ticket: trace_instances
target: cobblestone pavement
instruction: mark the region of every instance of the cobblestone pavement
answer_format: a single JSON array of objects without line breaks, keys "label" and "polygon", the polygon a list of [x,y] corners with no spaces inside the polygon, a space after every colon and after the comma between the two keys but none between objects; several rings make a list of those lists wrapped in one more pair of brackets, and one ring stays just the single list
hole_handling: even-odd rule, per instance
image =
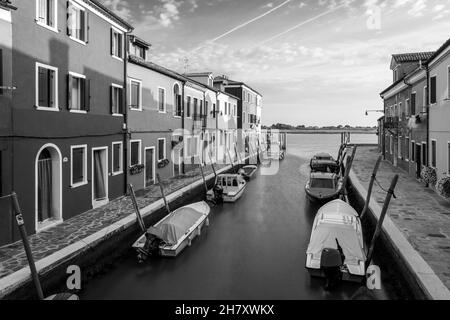
[{"label": "cobblestone pavement", "polygon": [[[35,261],[42,259],[105,228],[117,222],[131,214],[135,215],[132,203],[129,197],[121,197],[102,207],[88,211],[66,221],[59,225],[37,234],[30,236],[29,239]],[[28,265],[21,240],[10,245],[0,247],[0,279]],[[170,194],[202,179],[199,168],[182,176],[176,177],[163,182],[166,195]],[[143,208],[162,198],[159,186],[155,185],[145,190],[136,192],[139,207]],[[210,165],[204,168],[206,175],[213,173]],[[224,165],[216,165],[216,171],[227,166]]]},{"label": "cobblestone pavement", "polygon": [[[394,175],[399,174],[400,178],[395,192],[397,199],[392,199],[388,214],[392,220],[403,233],[408,240],[430,266],[443,283],[450,289],[450,202],[444,199],[420,182],[411,177],[401,169],[394,167],[387,161],[383,161],[377,175],[377,179],[384,189],[388,189]],[[352,169],[367,191],[372,172],[379,155],[376,147],[359,147]],[[387,194],[375,183],[372,199],[382,205]]]}]

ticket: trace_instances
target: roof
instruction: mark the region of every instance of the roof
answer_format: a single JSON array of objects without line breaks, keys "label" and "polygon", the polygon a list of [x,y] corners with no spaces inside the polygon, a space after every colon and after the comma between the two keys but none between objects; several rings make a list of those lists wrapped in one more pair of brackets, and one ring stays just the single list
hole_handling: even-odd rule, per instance
[{"label": "roof", "polygon": [[109,9],[105,6],[98,0],[81,0],[87,3],[88,3],[92,4],[100,10],[117,23],[121,24],[121,25],[129,30],[134,30],[134,27],[132,26],[126,21],[111,10]]},{"label": "roof", "polygon": [[411,53],[393,54],[392,56],[394,61],[398,63],[413,62],[421,61],[426,61],[432,57],[435,52],[417,52],[415,53]]},{"label": "roof", "polygon": [[145,61],[145,60],[139,57],[130,54],[129,59],[130,62],[149,69],[154,71],[165,75],[171,77],[180,81],[186,82],[187,80],[186,78],[179,74],[173,71],[161,66],[149,61]]},{"label": "roof", "polygon": [[218,83],[220,82],[224,82],[224,81],[228,83],[227,85],[235,86],[245,86],[256,93],[262,97],[262,94],[257,91],[245,83],[229,79],[227,77],[223,76],[219,76],[214,79],[214,82]]},{"label": "roof", "polygon": [[392,84],[387,88],[380,93],[380,96],[383,96],[384,94],[392,89],[398,85],[398,84],[403,83],[404,83],[404,78],[398,80]]},{"label": "roof", "polygon": [[0,0],[0,7],[3,7],[9,9],[15,10],[18,9],[14,6],[12,4],[10,0]]},{"label": "roof", "polygon": [[444,51],[450,46],[450,39],[448,39],[433,55],[429,58],[427,62],[430,62],[436,58]]},{"label": "roof", "polygon": [[209,73],[205,73],[207,72],[203,73],[192,73],[184,74],[184,77],[189,81],[203,87],[213,91],[217,93],[221,93],[237,100],[240,100],[240,98],[233,95],[229,93],[219,90],[219,89],[200,82],[194,79],[190,78],[192,76],[193,78],[196,74],[197,76],[204,75],[209,75]]},{"label": "roof", "polygon": [[186,73],[185,76],[190,77],[204,76],[208,76],[212,75],[212,72],[199,72],[195,73]]},{"label": "roof", "polygon": [[141,38],[135,35],[130,35],[131,40],[132,38],[133,43],[136,43],[147,47],[151,47],[152,45],[148,42],[147,42]]}]

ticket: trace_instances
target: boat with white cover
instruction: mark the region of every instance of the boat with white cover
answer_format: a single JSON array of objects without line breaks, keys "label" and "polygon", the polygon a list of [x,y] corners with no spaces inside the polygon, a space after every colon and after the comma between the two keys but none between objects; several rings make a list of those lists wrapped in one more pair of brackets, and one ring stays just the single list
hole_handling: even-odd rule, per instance
[{"label": "boat with white cover", "polygon": [[313,226],[310,242],[307,251],[306,267],[311,275],[311,276],[326,277],[326,268],[334,267],[339,268],[343,281],[360,282],[365,276],[366,253],[361,222],[358,213],[348,204],[341,200],[334,200],[321,208],[316,215]]},{"label": "boat with white cover", "polygon": [[146,256],[150,255],[151,248],[154,243],[158,244],[154,253],[164,257],[176,257],[184,249],[191,244],[194,239],[201,234],[203,227],[209,226],[209,221],[210,207],[206,202],[202,201],[197,203],[191,204],[178,209],[168,215],[154,226],[148,229],[146,233],[133,244],[133,248],[141,255]]}]

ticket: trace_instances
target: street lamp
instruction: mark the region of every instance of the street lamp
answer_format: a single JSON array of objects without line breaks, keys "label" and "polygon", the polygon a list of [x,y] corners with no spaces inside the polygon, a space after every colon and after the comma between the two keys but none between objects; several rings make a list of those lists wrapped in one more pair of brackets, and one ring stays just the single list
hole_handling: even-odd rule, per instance
[{"label": "street lamp", "polygon": [[383,113],[386,111],[382,110],[366,110],[365,115],[368,116],[370,112],[374,112]]}]

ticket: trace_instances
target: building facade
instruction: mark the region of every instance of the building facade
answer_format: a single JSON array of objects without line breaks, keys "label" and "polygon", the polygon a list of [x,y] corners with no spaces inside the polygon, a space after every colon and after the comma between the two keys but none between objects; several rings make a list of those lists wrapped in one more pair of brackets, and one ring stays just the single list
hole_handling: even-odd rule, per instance
[{"label": "building facade", "polygon": [[[28,233],[40,232],[78,214],[103,205],[124,194],[126,188],[124,173],[125,108],[123,95],[125,86],[124,40],[126,33],[132,30],[131,26],[96,1],[86,0],[59,1],[55,0],[17,0],[14,5],[19,9],[12,13],[12,85],[18,88],[12,92],[10,148],[6,156],[13,160],[9,185],[19,195]],[[7,236],[7,242],[18,240],[18,235],[12,227]],[[116,95],[112,96],[112,88],[117,88]]]},{"label": "building facade", "polygon": [[156,173],[160,174],[161,178],[165,179],[182,174],[181,150],[177,147],[183,136],[183,123],[182,100],[185,83],[185,78],[148,60],[149,44],[132,35],[129,39],[129,47],[130,55],[128,59],[127,73],[128,79],[128,114],[127,121],[129,135],[127,165],[128,182],[132,184],[136,190],[144,189],[156,183]]},{"label": "building facade", "polygon": [[428,81],[429,119],[429,165],[435,169],[439,180],[446,175],[450,175],[450,39],[428,60]]}]

